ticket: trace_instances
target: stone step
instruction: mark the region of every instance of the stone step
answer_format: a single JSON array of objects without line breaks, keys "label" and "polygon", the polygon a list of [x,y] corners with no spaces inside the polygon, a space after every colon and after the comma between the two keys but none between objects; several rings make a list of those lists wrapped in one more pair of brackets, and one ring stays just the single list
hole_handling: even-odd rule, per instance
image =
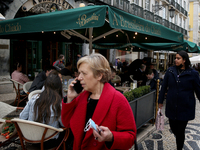
[{"label": "stone step", "polygon": [[14,92],[11,93],[1,94],[0,95],[0,100],[1,102],[5,102],[5,103],[9,104],[13,103],[16,97],[16,93]]},{"label": "stone step", "polygon": [[14,92],[13,83],[10,81],[0,81],[0,94],[13,93]]}]

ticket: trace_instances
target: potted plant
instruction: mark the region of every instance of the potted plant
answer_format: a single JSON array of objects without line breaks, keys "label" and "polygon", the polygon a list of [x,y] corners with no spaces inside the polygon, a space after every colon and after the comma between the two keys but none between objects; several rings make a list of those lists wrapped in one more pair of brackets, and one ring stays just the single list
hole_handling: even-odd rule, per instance
[{"label": "potted plant", "polygon": [[145,86],[141,86],[137,88],[131,90],[124,93],[124,95],[129,102],[130,105],[132,109],[135,119],[137,128],[139,128],[150,120],[154,118],[154,114],[155,104],[154,106],[155,100],[155,91],[151,91],[149,85]]}]

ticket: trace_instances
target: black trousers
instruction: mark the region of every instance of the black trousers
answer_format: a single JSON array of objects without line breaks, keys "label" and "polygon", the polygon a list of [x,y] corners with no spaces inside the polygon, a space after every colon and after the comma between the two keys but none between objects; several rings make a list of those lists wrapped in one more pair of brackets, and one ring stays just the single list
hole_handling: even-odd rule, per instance
[{"label": "black trousers", "polygon": [[182,150],[183,146],[184,146],[185,136],[185,131],[188,121],[184,121],[176,120],[169,119],[169,124],[172,131],[175,136],[176,140],[177,150]]}]

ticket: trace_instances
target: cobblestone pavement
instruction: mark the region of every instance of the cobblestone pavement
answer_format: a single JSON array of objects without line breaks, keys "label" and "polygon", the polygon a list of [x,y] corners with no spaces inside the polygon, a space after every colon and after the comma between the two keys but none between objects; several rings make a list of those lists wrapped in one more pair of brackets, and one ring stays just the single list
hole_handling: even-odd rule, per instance
[{"label": "cobblestone pavement", "polygon": [[[168,118],[167,121],[165,123],[165,127],[163,131],[155,131],[143,140],[142,142],[138,143],[138,149],[141,150],[176,150],[176,145],[175,138],[170,129]],[[198,100],[195,102],[197,103],[196,108],[196,116],[194,120],[188,122],[188,124],[186,128],[185,141],[183,150],[200,150],[200,104]]]}]

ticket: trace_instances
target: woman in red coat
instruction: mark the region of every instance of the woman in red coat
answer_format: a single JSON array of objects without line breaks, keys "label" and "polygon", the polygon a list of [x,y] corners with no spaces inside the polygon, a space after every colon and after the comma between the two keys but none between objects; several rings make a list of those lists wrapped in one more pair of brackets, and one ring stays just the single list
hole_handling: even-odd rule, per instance
[{"label": "woman in red coat", "polygon": [[[128,102],[124,96],[119,92],[114,89],[108,82],[110,78],[111,74],[109,64],[105,57],[100,54],[90,54],[92,55],[83,57],[78,61],[77,66],[79,73],[80,73],[77,79],[79,80],[83,88],[82,94],[77,94],[73,88],[73,87],[76,82],[75,80],[70,83],[68,90],[68,95],[64,99],[62,103],[62,107],[61,118],[64,126],[71,129],[74,137],[73,150],[93,150],[116,149],[120,149],[127,150],[131,148],[136,138],[136,126],[134,118],[133,113]],[[85,132],[84,129],[86,126],[86,124],[90,118],[95,122],[98,132],[92,128]]]}]

